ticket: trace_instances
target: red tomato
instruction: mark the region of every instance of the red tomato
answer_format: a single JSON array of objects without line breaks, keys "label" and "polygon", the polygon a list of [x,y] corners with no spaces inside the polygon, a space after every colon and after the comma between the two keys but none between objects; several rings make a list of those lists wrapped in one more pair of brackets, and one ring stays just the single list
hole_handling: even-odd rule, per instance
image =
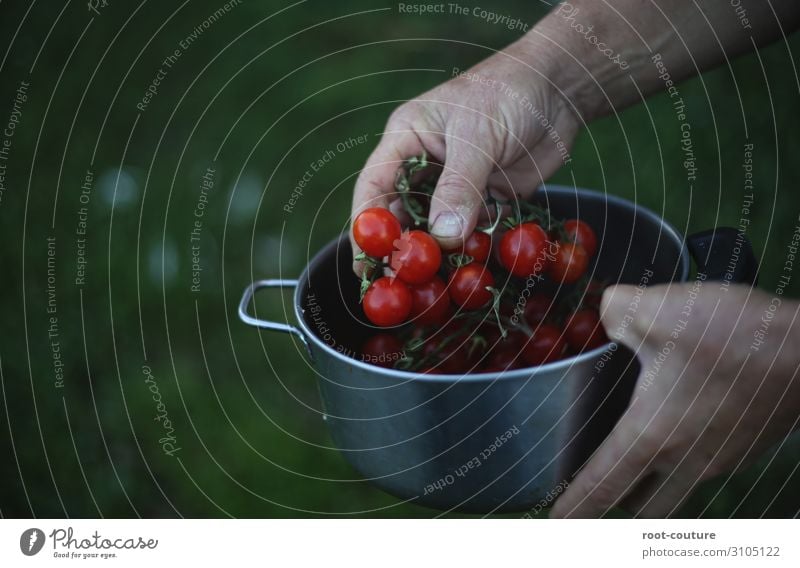
[{"label": "red tomato", "polygon": [[499,335],[499,330],[495,327],[496,335],[490,338],[486,333],[482,333],[487,339],[489,352],[485,359],[485,363],[482,372],[497,372],[508,371],[522,367],[521,348],[526,338],[522,332],[515,330],[510,330],[506,338],[501,339]]},{"label": "red tomato", "polygon": [[487,343],[487,348],[490,349],[494,348],[501,340],[500,329],[492,323],[483,323],[476,331],[476,333],[484,338]]},{"label": "red tomato", "polygon": [[518,348],[506,345],[502,345],[493,350],[489,356],[488,361],[481,370],[481,372],[500,372],[509,371],[520,367]]},{"label": "red tomato", "polygon": [[528,365],[539,365],[559,359],[565,346],[565,342],[558,328],[549,324],[541,324],[534,330],[534,334],[523,347],[522,352],[523,358]]},{"label": "red tomato", "polygon": [[484,263],[488,260],[491,252],[491,247],[492,241],[490,235],[487,234],[481,231],[474,231],[467,240],[464,246],[464,254],[473,258],[475,262]]},{"label": "red tomato", "polygon": [[395,241],[401,237],[401,226],[398,220],[389,210],[378,207],[373,207],[365,210],[358,215],[353,225],[353,237],[360,248],[370,257],[382,258],[391,254],[393,250]]},{"label": "red tomato", "polygon": [[577,219],[569,219],[564,224],[564,230],[567,236],[567,241],[572,242],[583,247],[590,258],[596,253],[598,245],[595,233],[591,227],[586,223]]},{"label": "red tomato", "polygon": [[517,304],[508,298],[502,298],[499,308],[500,313],[502,316],[511,317],[515,314],[515,310],[517,310]]},{"label": "red tomato", "polygon": [[494,286],[495,282],[493,277],[484,265],[479,263],[470,263],[455,270],[452,275],[449,287],[450,296],[454,303],[466,310],[475,310],[489,303],[493,297],[492,293],[485,288]]},{"label": "red tomato", "polygon": [[525,305],[524,315],[525,319],[530,326],[535,327],[545,320],[553,304],[553,298],[547,294],[539,293],[530,296]]},{"label": "red tomato", "polygon": [[403,344],[395,336],[385,333],[378,333],[367,340],[362,347],[362,361],[382,367],[391,368],[397,360],[401,359],[404,355]]},{"label": "red tomato", "polygon": [[[429,358],[429,372],[441,374],[457,374],[466,372],[470,368],[467,358],[467,351],[464,337],[459,337],[447,336],[444,334],[439,334],[427,340],[423,347],[422,352],[423,357]],[[447,343],[443,348],[441,345],[446,337],[450,337]]]},{"label": "red tomato", "polygon": [[602,296],[605,289],[606,285],[598,280],[592,279],[589,283],[586,290],[583,301],[584,304],[595,308],[599,308],[601,303]]},{"label": "red tomato", "polygon": [[581,246],[571,243],[559,243],[555,256],[548,269],[549,274],[556,282],[568,284],[574,283],[584,275],[588,266],[589,261],[589,257],[586,252]]},{"label": "red tomato", "polygon": [[503,266],[516,276],[524,278],[537,275],[546,269],[548,264],[547,250],[548,244],[547,235],[540,225],[533,223],[522,223],[504,234],[500,243],[500,259]]},{"label": "red tomato", "polygon": [[408,287],[397,278],[381,277],[374,281],[370,286],[363,299],[363,309],[368,319],[378,327],[389,327],[399,325],[406,320],[410,312],[412,304],[412,295]]},{"label": "red tomato", "polygon": [[421,284],[429,281],[435,276],[441,265],[441,250],[436,240],[426,232],[417,230],[403,232],[395,244],[396,251],[391,254],[391,266],[398,278],[409,284]]},{"label": "red tomato", "polygon": [[575,312],[570,318],[566,324],[564,332],[568,343],[573,350],[577,351],[590,350],[605,344],[608,340],[600,320],[598,312],[594,309],[590,308],[584,308]]},{"label": "red tomato", "polygon": [[418,325],[437,325],[443,323],[450,307],[450,299],[444,282],[438,277],[434,275],[434,278],[427,283],[411,286],[410,289],[412,296],[412,305],[410,314],[410,318]]}]

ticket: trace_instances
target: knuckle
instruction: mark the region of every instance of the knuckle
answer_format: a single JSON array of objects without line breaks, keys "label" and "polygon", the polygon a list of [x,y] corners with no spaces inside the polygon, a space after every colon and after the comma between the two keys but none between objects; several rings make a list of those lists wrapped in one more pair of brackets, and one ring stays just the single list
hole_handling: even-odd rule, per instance
[{"label": "knuckle", "polygon": [[460,173],[450,167],[445,167],[445,168],[440,176],[436,186],[437,192],[441,195],[460,194],[464,188],[468,183],[465,177]]},{"label": "knuckle", "polygon": [[722,461],[718,459],[711,459],[708,463],[703,472],[698,476],[700,480],[704,480],[711,479],[720,475],[727,473],[728,469],[724,465]]},{"label": "knuckle", "polygon": [[654,459],[656,455],[668,450],[666,445],[660,450],[664,441],[662,436],[656,433],[650,428],[642,431],[640,437],[631,446],[629,452],[633,463],[640,464],[644,464]]},{"label": "knuckle", "polygon": [[485,188],[480,188],[476,187],[464,176],[457,172],[450,170],[445,170],[438,182],[434,196],[434,203],[445,204],[452,206],[459,205],[469,208],[476,207],[482,200],[485,193]]},{"label": "knuckle", "polygon": [[593,471],[588,474],[586,481],[586,501],[597,507],[606,508],[611,507],[616,500],[617,496],[612,486],[609,482],[611,475],[606,475],[601,472]]},{"label": "knuckle", "polygon": [[404,103],[394,109],[387,120],[387,130],[403,130],[408,129],[413,121],[414,115],[419,112],[411,102],[407,103]]}]

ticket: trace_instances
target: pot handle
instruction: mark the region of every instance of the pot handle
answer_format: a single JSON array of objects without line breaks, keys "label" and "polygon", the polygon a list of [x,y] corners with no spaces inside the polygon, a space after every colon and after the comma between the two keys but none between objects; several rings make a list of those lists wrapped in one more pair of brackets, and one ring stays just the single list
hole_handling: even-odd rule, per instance
[{"label": "pot handle", "polygon": [[708,280],[730,281],[738,283],[747,283],[756,286],[758,278],[758,262],[755,257],[750,241],[744,234],[737,229],[729,227],[719,227],[690,235],[686,240],[687,248],[697,264],[698,273],[704,273]]},{"label": "pot handle", "polygon": [[257,291],[263,288],[296,288],[298,280],[269,279],[256,281],[251,284],[244,290],[238,309],[238,315],[241,321],[249,325],[259,328],[293,334],[301,341],[310,357],[311,357],[311,351],[310,346],[305,336],[301,330],[294,326],[286,323],[281,323],[262,320],[252,316],[248,313],[247,309],[253,297]]}]

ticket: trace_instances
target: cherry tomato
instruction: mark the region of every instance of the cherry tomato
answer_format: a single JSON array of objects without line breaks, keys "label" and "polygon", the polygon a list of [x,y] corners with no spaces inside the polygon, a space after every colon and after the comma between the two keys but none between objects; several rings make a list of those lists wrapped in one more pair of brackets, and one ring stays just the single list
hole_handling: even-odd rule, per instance
[{"label": "cherry tomato", "polygon": [[537,326],[546,319],[553,305],[553,298],[546,294],[538,293],[530,296],[525,304],[524,317],[528,324],[533,327]]},{"label": "cherry tomato", "polygon": [[484,265],[479,263],[472,263],[458,268],[452,274],[449,287],[450,296],[454,303],[466,310],[475,310],[489,303],[493,297],[492,293],[485,288],[495,286],[494,278]]},{"label": "cherry tomato", "polygon": [[396,251],[392,252],[390,265],[399,279],[409,284],[421,284],[429,281],[435,276],[441,265],[441,250],[436,240],[426,232],[418,230],[405,231],[395,243]]},{"label": "cherry tomato", "polygon": [[412,305],[410,314],[410,318],[419,325],[437,325],[444,322],[450,306],[450,299],[444,282],[439,277],[435,276],[429,282],[409,287],[412,295]]},{"label": "cherry tomato", "polygon": [[[466,348],[465,339],[463,336],[457,336],[447,335],[441,333],[428,339],[424,345],[422,351],[422,356],[429,359],[429,372],[441,374],[456,374],[463,373],[471,368],[467,359],[468,352]],[[444,347],[442,344],[447,336],[448,340]]]},{"label": "cherry tomato", "polygon": [[474,262],[485,263],[490,256],[492,243],[490,235],[487,234],[481,231],[474,231],[467,240],[464,245],[464,254],[473,258]]},{"label": "cherry tomato", "polygon": [[588,266],[589,258],[586,252],[581,246],[571,243],[559,243],[553,259],[548,270],[549,275],[557,282],[568,284],[574,283],[584,275]]},{"label": "cherry tomato", "polygon": [[606,284],[592,278],[588,284],[583,301],[584,305],[596,308],[600,307],[602,296],[606,286]]},{"label": "cherry tomato", "polygon": [[403,344],[395,336],[385,333],[378,333],[367,340],[362,347],[361,352],[363,361],[369,363],[382,367],[389,368],[393,367],[395,362],[404,356]]},{"label": "cherry tomato", "polygon": [[498,329],[494,327],[495,334],[488,334],[492,336],[489,337],[484,333],[488,343],[487,348],[489,352],[485,359],[485,363],[482,372],[499,372],[513,370],[522,366],[521,348],[526,338],[522,332],[515,330],[509,330],[508,334],[505,338],[501,338]]},{"label": "cherry tomato", "polygon": [[476,331],[476,333],[485,339],[487,345],[487,349],[493,349],[501,340],[501,336],[499,328],[493,323],[484,322]]},{"label": "cherry tomato", "polygon": [[600,320],[598,312],[594,309],[590,308],[584,308],[574,312],[566,324],[564,332],[568,343],[572,349],[579,352],[585,350],[590,350],[605,344],[608,340]]},{"label": "cherry tomato", "polygon": [[489,356],[488,361],[481,370],[481,372],[500,372],[509,371],[520,367],[520,355],[518,349],[506,345],[502,345],[494,349]]},{"label": "cherry tomato", "polygon": [[577,219],[569,219],[564,224],[564,230],[567,236],[567,241],[572,242],[583,247],[590,258],[596,253],[598,245],[595,233],[591,227],[586,223]]},{"label": "cherry tomato", "polygon": [[381,327],[389,327],[398,325],[404,322],[410,313],[412,302],[412,295],[407,285],[395,278],[381,277],[374,281],[368,289],[363,299],[363,308],[366,316],[375,325]]},{"label": "cherry tomato", "polygon": [[504,234],[500,243],[500,259],[503,266],[516,276],[524,278],[537,275],[546,269],[548,265],[547,249],[548,245],[547,235],[540,225],[533,223],[522,223]]},{"label": "cherry tomato", "polygon": [[563,351],[566,344],[558,328],[550,324],[541,324],[534,331],[533,335],[523,347],[522,352],[523,358],[528,365],[539,365],[559,359]]},{"label": "cherry tomato", "polygon": [[378,207],[373,207],[365,210],[358,215],[353,225],[353,237],[360,248],[370,257],[382,258],[391,254],[394,248],[394,242],[401,237],[401,226],[398,220],[389,210]]},{"label": "cherry tomato", "polygon": [[500,303],[499,308],[500,313],[502,316],[511,317],[515,314],[515,310],[517,310],[517,303],[509,298],[503,298]]}]

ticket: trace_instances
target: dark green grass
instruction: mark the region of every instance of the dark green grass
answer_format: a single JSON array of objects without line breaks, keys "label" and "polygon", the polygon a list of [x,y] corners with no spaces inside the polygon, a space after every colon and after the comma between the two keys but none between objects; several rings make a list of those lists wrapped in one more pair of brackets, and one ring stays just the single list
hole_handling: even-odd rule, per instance
[{"label": "dark green grass", "polygon": [[[4,404],[0,409],[0,512],[4,516],[206,516],[277,517],[324,513],[427,517],[437,512],[399,502],[364,482],[330,482],[357,477],[334,449],[321,420],[315,376],[290,337],[247,329],[233,317],[240,292],[252,278],[297,276],[315,251],[347,226],[353,180],[395,105],[445,80],[455,66],[463,69],[514,39],[514,33],[473,18],[399,16],[394,3],[317,3],[290,9],[237,37],[277,8],[247,1],[216,23],[180,57],[131,133],[140,101],[165,56],[220,4],[195,1],[166,23],[173,3],[149,2],[135,15],[89,83],[98,61],[134,8],[119,3],[105,10],[86,32],[66,68],[65,62],[88,20],[83,4],[66,9],[30,74],[30,94],[14,143],[0,214],[2,273],[0,336]],[[762,261],[761,287],[773,290],[799,213],[797,88],[788,50],[799,47],[797,37],[781,43],[679,86],[691,121],[698,173],[691,191],[682,164],[679,123],[665,95],[591,125],[579,137],[571,166],[552,180],[599,189],[639,201],[687,233],[719,225],[738,225],[743,193],[743,144],[754,143],[755,198],[748,233]],[[703,486],[681,512],[688,516],[787,516],[798,511],[797,444],[747,471]],[[5,113],[58,13],[41,3],[32,10],[2,71],[0,106]],[[46,237],[56,236],[57,306],[65,371],[65,388],[54,389],[47,333]],[[191,293],[190,237],[201,176],[217,154],[215,182],[203,220],[203,271],[201,292]],[[75,287],[75,232],[81,182],[90,166],[96,175],[89,211],[87,284]],[[164,435],[142,373],[145,358],[140,323],[147,355],[181,450],[173,457],[165,456],[157,440]],[[347,138],[367,135],[368,142],[337,155],[311,180],[290,216],[281,209],[310,163]],[[27,6],[2,4],[0,51],[4,52]],[[282,321],[290,310],[290,296],[277,294],[259,304],[260,315]],[[501,10],[534,23],[544,8],[517,1],[503,3]],[[126,169],[112,210],[115,167]],[[50,227],[56,188],[60,192],[54,230]],[[392,7],[392,11],[352,15],[378,7]],[[795,297],[800,289],[795,279],[787,292]]]}]

